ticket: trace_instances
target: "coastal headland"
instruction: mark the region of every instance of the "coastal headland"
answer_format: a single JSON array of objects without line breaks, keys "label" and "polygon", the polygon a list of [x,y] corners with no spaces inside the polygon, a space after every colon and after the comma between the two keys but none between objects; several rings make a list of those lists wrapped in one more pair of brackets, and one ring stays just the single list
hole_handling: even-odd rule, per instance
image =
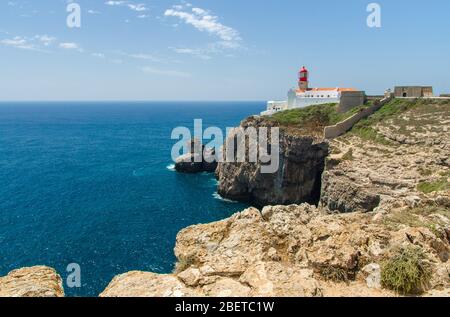
[{"label": "coastal headland", "polygon": [[[174,252],[177,258],[176,270],[171,275],[136,271],[116,276],[99,296],[106,297],[139,296],[145,297],[166,296],[263,296],[274,297],[294,296],[307,297],[330,296],[450,296],[450,132],[450,101],[446,100],[396,98],[388,102],[367,118],[358,122],[346,133],[334,139],[324,139],[323,128],[343,121],[361,109],[342,114],[336,112],[333,105],[321,105],[281,112],[269,117],[251,117],[242,122],[242,126],[279,126],[281,131],[280,171],[275,175],[261,175],[258,166],[241,163],[219,163],[216,172],[219,182],[219,192],[223,197],[250,202],[254,206],[216,223],[194,225],[179,232]],[[48,267],[23,268],[0,278],[0,296],[62,296],[64,292],[59,275]]]}]

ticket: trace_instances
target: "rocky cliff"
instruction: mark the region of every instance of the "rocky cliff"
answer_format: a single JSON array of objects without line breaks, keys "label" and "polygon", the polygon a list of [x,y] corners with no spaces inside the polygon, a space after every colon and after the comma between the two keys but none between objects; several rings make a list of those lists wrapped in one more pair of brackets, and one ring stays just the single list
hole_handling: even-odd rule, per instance
[{"label": "rocky cliff", "polygon": [[[261,206],[277,204],[287,204],[308,202],[317,203],[320,196],[321,176],[324,169],[325,159],[328,154],[328,143],[317,136],[299,133],[295,130],[287,128],[261,117],[251,117],[241,123],[240,128],[245,129],[252,127],[257,129],[263,127],[280,127],[279,156],[279,168],[276,173],[268,174],[261,173],[261,163],[256,164],[251,162],[237,163],[224,162],[219,164],[216,173],[219,183],[218,193],[222,196],[232,200],[248,202],[256,206]],[[236,137],[233,133],[228,138]],[[269,139],[268,147],[272,146]]]},{"label": "rocky cliff", "polygon": [[[423,289],[418,290],[428,295],[441,295],[450,296],[450,266],[448,259],[450,250],[449,237],[445,230],[450,224],[449,217],[441,215],[439,227],[434,219],[438,214],[423,216],[423,225],[415,227],[402,224],[400,215],[407,215],[413,211],[406,206],[398,207],[392,215],[383,215],[372,213],[358,213],[330,215],[310,204],[266,207],[261,211],[251,208],[219,222],[186,228],[178,234],[175,250],[178,260],[176,273],[167,275],[139,272],[132,272],[116,277],[101,295],[105,297],[114,296],[279,296],[397,296],[396,292],[382,287],[383,263],[401,248],[417,247],[424,251],[431,275]],[[426,221],[436,224],[435,231],[426,226]]]},{"label": "rocky cliff", "polygon": [[[450,104],[446,101],[421,100],[417,101],[394,100],[355,128],[349,133],[329,143],[331,155],[327,157],[322,180],[320,204],[316,207],[308,204],[264,207],[261,211],[251,208],[220,222],[189,227],[178,234],[175,252],[178,260],[176,273],[167,275],[148,274],[134,272],[116,277],[101,296],[153,296],[163,294],[169,296],[396,296],[401,295],[450,296],[450,187],[449,144]],[[221,194],[227,197],[255,202],[262,205],[276,201],[307,200],[306,192],[312,193],[322,167],[320,160],[325,158],[328,146],[316,136],[289,130],[281,136],[282,149],[280,154],[283,167],[280,174],[263,176],[258,172],[258,168],[243,164],[219,164],[218,173]],[[272,123],[250,118],[242,127]]]},{"label": "rocky cliff", "polygon": [[175,163],[175,170],[180,173],[189,173],[189,174],[206,172],[209,173],[215,173],[218,164],[216,157],[216,149],[207,148],[203,145],[200,144],[198,140],[194,139],[187,145],[190,150],[187,154],[178,157]]},{"label": "rocky cliff", "polygon": [[[178,233],[175,249],[177,263],[175,273],[162,275],[148,272],[130,272],[117,276],[102,293],[103,297],[138,296],[377,296],[415,295],[420,296],[450,296],[450,132],[450,103],[441,101],[396,101],[385,106],[368,120],[364,120],[349,133],[329,143],[331,154],[328,158],[322,180],[322,191],[319,206],[307,204],[268,206],[261,209],[250,208],[219,222],[192,226]],[[258,169],[245,165],[226,164],[219,166],[218,175],[223,184],[223,194],[263,204],[278,199],[288,202],[292,198],[307,199],[306,191],[313,192],[314,185],[309,180],[324,167],[318,163],[309,163],[304,158],[324,158],[329,147],[314,136],[308,136],[295,130],[282,136],[283,169],[289,169],[289,173],[281,174],[286,181],[280,183],[279,175],[269,175],[267,179],[258,174]],[[29,275],[11,273],[10,277],[0,278],[0,295],[62,294],[53,278],[42,280]],[[259,125],[263,122],[251,117],[242,126]],[[308,184],[305,188],[299,183],[302,178]],[[45,291],[28,292],[36,287]],[[311,174],[305,166],[315,170]],[[54,278],[54,272],[47,271]],[[313,154],[304,153],[311,150]]]},{"label": "rocky cliff", "polygon": [[394,100],[368,119],[361,122],[349,133],[332,141],[330,145],[332,155],[328,156],[322,183],[321,204],[332,211],[346,212],[363,211],[388,211],[392,203],[404,201],[413,207],[424,199],[424,194],[437,190],[450,190],[450,186],[448,181],[450,164],[450,101],[421,100],[417,101]]},{"label": "rocky cliff", "polygon": [[54,269],[42,266],[35,266],[37,267],[24,268],[12,271],[6,276],[0,278],[0,297],[64,297],[64,292],[61,278]]}]

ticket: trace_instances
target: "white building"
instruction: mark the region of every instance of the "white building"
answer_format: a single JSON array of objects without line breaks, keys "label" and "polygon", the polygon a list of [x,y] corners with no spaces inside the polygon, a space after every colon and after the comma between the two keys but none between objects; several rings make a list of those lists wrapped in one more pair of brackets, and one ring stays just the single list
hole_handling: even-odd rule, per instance
[{"label": "white building", "polygon": [[267,105],[267,110],[260,115],[271,115],[277,112],[292,109],[305,107],[318,104],[335,103],[341,104],[344,95],[347,95],[345,99],[349,106],[364,104],[364,93],[351,88],[309,88],[309,83],[308,79],[309,75],[307,68],[303,67],[299,73],[299,77],[298,88],[289,90],[288,95],[288,101],[269,101]]}]

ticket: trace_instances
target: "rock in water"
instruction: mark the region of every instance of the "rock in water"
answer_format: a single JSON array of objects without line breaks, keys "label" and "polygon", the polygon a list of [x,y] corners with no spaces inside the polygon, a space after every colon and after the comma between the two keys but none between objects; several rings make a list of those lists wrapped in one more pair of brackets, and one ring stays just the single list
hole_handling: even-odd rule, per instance
[{"label": "rock in water", "polygon": [[[215,149],[210,149],[198,144],[198,141],[192,139],[189,153],[181,156],[176,160],[175,169],[177,172],[184,173],[202,173],[200,172],[214,173],[217,167],[217,160],[215,159],[216,153]],[[196,144],[199,147],[196,150]]]},{"label": "rock in water", "polygon": [[[272,174],[261,174],[261,163],[231,163],[227,162],[219,163],[216,173],[219,183],[218,192],[222,197],[238,201],[249,202],[259,207],[280,204],[284,205],[307,202],[316,204],[320,197],[321,178],[328,152],[328,143],[320,138],[309,135],[297,135],[289,133],[288,129],[280,128],[279,170]],[[250,127],[257,128],[274,126],[275,123],[259,117],[252,117],[242,122],[241,128],[246,129]],[[229,138],[236,137],[230,134]]]},{"label": "rock in water", "polygon": [[43,266],[35,266],[37,267],[24,268],[12,271],[6,276],[0,278],[0,297],[64,297],[64,291],[61,278],[54,269]]}]

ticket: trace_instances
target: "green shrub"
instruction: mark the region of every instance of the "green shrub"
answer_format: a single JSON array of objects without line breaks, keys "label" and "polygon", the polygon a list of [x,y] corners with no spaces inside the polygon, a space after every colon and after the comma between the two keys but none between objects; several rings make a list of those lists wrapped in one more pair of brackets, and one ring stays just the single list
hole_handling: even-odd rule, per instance
[{"label": "green shrub", "polygon": [[195,265],[196,261],[196,259],[194,255],[188,255],[187,257],[183,257],[179,258],[177,263],[176,264],[174,272],[176,273],[180,273]]},{"label": "green shrub", "polygon": [[271,117],[269,119],[277,122],[281,125],[288,126],[295,126],[308,124],[312,123],[319,124],[323,126],[329,125],[333,120],[331,119],[337,116],[337,104],[324,104],[322,105],[315,105],[303,108],[288,110],[276,113]]},{"label": "green shrub", "polygon": [[339,282],[348,282],[350,279],[349,273],[344,269],[339,267],[329,266],[324,266],[319,269],[319,273],[324,279],[328,281]]},{"label": "green shrub", "polygon": [[422,192],[426,194],[430,193],[435,192],[450,190],[450,184],[447,179],[447,177],[444,177],[440,179],[432,182],[422,182],[418,184],[417,189]]},{"label": "green shrub", "polygon": [[426,258],[421,248],[415,247],[407,247],[396,250],[393,255],[382,263],[381,274],[381,280],[383,287],[393,290],[403,295],[414,294],[418,294],[424,291],[429,283],[431,276],[431,270],[428,264],[425,262]]}]

